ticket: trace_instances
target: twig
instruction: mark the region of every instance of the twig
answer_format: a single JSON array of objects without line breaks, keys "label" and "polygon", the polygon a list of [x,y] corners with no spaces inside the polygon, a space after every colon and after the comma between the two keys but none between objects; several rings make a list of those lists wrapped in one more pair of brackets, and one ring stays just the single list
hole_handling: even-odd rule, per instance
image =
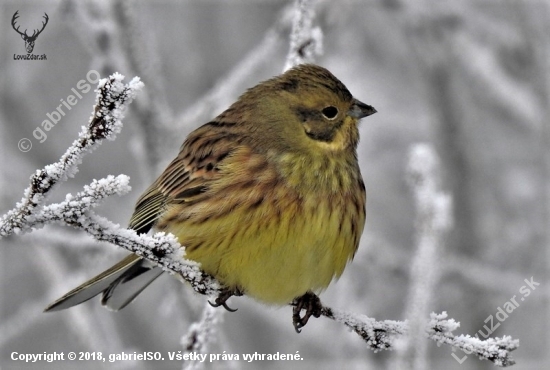
[{"label": "twig", "polygon": [[[428,338],[440,344],[445,344],[478,355],[480,359],[488,360],[500,367],[512,366],[516,362],[510,358],[510,352],[519,347],[519,341],[507,336],[500,338],[490,338],[483,340],[467,335],[455,336],[452,332],[461,325],[453,319],[447,319],[447,313],[443,312],[440,314],[430,313],[431,319],[426,328]],[[358,334],[368,344],[369,348],[377,352],[381,350],[395,349],[395,341],[398,336],[407,334],[409,325],[405,322],[391,320],[379,321],[369,317],[332,309],[328,307],[323,307],[321,315],[343,324]]]},{"label": "twig", "polygon": [[134,230],[122,228],[108,220],[95,214],[90,209],[98,205],[99,201],[114,194],[122,195],[130,190],[128,184],[129,178],[123,174],[116,177],[111,176],[101,180],[95,180],[75,196],[68,194],[65,201],[59,203],[46,206],[33,219],[33,227],[39,227],[51,222],[61,222],[87,232],[97,240],[109,242],[126,249],[157,264],[167,271],[178,274],[188,281],[197,292],[208,295],[217,295],[220,285],[214,278],[201,271],[198,263],[183,258],[185,254],[184,249],[173,235],[160,232],[153,235],[137,234]]},{"label": "twig", "polygon": [[429,144],[416,144],[411,149],[408,166],[408,181],[413,191],[417,212],[416,227],[418,236],[417,250],[411,265],[411,280],[405,312],[409,323],[409,335],[403,338],[403,342],[393,367],[397,369],[422,369],[429,368],[427,352],[427,342],[420,339],[424,334],[425,326],[422,318],[428,314],[432,301],[432,295],[440,275],[439,250],[443,245],[444,235],[451,225],[452,215],[452,201],[450,196],[438,188],[439,160],[435,151]]},{"label": "twig", "polygon": [[315,56],[322,54],[322,43],[323,35],[322,30],[318,27],[313,27],[313,21],[314,15],[313,6],[314,0],[295,0],[295,11],[290,40],[290,49],[285,63],[284,71],[299,64],[312,62]]},{"label": "twig", "polygon": [[78,165],[81,161],[83,155],[94,150],[104,139],[113,140],[120,131],[122,126],[122,120],[127,105],[129,105],[143,85],[136,76],[127,86],[122,83],[124,76],[116,73],[106,79],[102,79],[99,83],[94,110],[87,127],[83,127],[78,139],[72,144],[58,162],[47,166],[41,170],[37,170],[31,178],[31,184],[25,191],[23,200],[0,219],[0,238],[15,233],[28,230],[32,225],[32,219],[35,209],[43,203],[47,195],[59,181],[64,181],[76,174]]},{"label": "twig", "polygon": [[[208,351],[210,345],[215,338],[214,332],[216,327],[221,321],[226,310],[216,309],[207,303],[204,308],[201,320],[191,325],[186,335],[182,339],[181,343],[183,346],[186,354],[200,354],[205,355]],[[202,368],[204,361],[191,360],[183,363],[187,364],[184,367],[185,370],[196,370]]]}]

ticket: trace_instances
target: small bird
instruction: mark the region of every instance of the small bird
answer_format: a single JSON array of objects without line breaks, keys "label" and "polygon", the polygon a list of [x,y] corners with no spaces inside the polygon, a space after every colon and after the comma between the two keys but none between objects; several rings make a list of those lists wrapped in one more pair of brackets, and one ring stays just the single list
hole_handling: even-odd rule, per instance
[{"label": "small bird", "polygon": [[[374,108],[355,99],[343,83],[325,68],[303,63],[248,90],[230,107],[214,119],[189,134],[176,157],[137,201],[129,227],[139,233],[146,233],[150,230],[172,233],[185,248],[186,258],[200,263],[203,270],[217,279],[225,288],[212,305],[230,309],[225,302],[233,295],[246,295],[264,303],[274,305],[293,304],[294,328],[299,332],[311,316],[319,317],[321,304],[316,294],[326,288],[334,278],[338,278],[357,250],[365,221],[366,192],[358,163],[356,149],[359,141],[358,120],[377,112]],[[45,311],[56,311],[74,306],[102,293],[102,304],[113,310],[122,309],[164,271],[133,253],[109,269],[73,290],[47,307]]]}]

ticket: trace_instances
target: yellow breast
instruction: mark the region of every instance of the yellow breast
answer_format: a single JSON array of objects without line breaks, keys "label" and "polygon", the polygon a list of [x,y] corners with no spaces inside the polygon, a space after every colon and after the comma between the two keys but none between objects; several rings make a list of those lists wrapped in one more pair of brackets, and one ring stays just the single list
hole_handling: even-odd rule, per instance
[{"label": "yellow breast", "polygon": [[[280,157],[279,165],[266,167],[263,157],[244,152],[237,163],[247,163],[247,166],[224,168],[224,180],[213,183],[202,201],[182,207],[177,205],[167,210],[157,226],[164,231],[173,233],[186,248],[187,258],[200,262],[203,270],[212,275],[229,288],[238,288],[247,295],[266,303],[285,304],[309,291],[317,292],[327,287],[333,278],[341,275],[346,265],[356,251],[365,221],[365,193],[360,173],[343,167],[336,162],[326,161],[325,165],[307,170],[295,167],[297,162],[304,166],[310,166],[307,162],[284,156]],[[348,172],[354,172],[359,177],[351,178]],[[287,173],[281,178],[281,171],[293,171]]]},{"label": "yellow breast", "polygon": [[341,275],[347,263],[355,253],[364,222],[364,207],[346,207],[346,196],[326,198],[312,197],[300,200],[292,197],[280,198],[276,197],[264,197],[264,201],[253,209],[244,206],[236,208],[225,216],[210,220],[205,224],[179,224],[176,229],[170,229],[187,248],[187,258],[200,262],[204,270],[215,277],[228,287],[240,289],[250,296],[266,303],[285,304],[309,291],[318,291],[327,287],[333,278]]}]

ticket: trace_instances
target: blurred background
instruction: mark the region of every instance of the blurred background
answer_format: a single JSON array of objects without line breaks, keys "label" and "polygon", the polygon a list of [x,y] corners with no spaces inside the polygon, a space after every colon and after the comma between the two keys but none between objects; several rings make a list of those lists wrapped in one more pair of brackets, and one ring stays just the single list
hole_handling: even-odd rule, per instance
[{"label": "blurred background", "polygon": [[[550,368],[549,334],[550,148],[549,100],[550,96],[550,4],[545,0],[515,1],[467,0],[461,1],[344,0],[316,2],[314,23],[323,33],[323,54],[315,60],[339,77],[357,98],[376,107],[379,113],[362,121],[359,158],[368,193],[367,223],[358,253],[341,278],[320,296],[325,304],[382,320],[404,320],[411,291],[411,264],[418,247],[414,193],[406,179],[410,148],[418,142],[430,143],[439,155],[438,185],[453,198],[454,225],[437,248],[431,267],[437,269],[428,311],[443,312],[462,323],[456,334],[487,333],[489,315],[494,316],[494,336],[510,335],[521,342],[514,354],[517,370]],[[20,200],[34,171],[58,160],[88,121],[95,97],[93,91],[83,92],[78,85],[94,69],[103,77],[117,71],[130,78],[138,74],[147,86],[130,108],[121,135],[85,158],[76,177],[57,187],[49,202],[58,201],[96,179],[123,173],[130,176],[133,190],[128,196],[107,199],[96,212],[125,226],[138,196],[175,156],[187,133],[221,112],[247,88],[282,71],[289,48],[293,2],[280,0],[94,1],[3,1],[0,11],[0,215],[8,211]],[[162,276],[131,305],[117,314],[104,310],[96,299],[71,310],[48,314],[41,313],[48,303],[117,261],[126,252],[64,226],[51,225],[32,233],[0,240],[0,369],[180,369],[185,365],[179,361],[98,363],[91,361],[24,364],[10,360],[11,352],[30,353],[81,351],[109,353],[183,350],[181,339],[200,317],[206,299],[169,276]],[[344,326],[323,318],[311,321],[299,336],[293,331],[290,307],[269,308],[242,297],[229,301],[239,312],[224,314],[210,349],[211,353],[300,353],[303,362],[218,362],[206,364],[206,369],[392,369],[396,351],[373,353],[357,335],[346,330]],[[464,354],[426,340],[426,369],[490,369],[495,365],[470,355],[460,364]],[[47,60],[14,60],[14,55],[26,55],[24,42],[10,24],[18,9],[20,29],[39,29],[45,12],[50,21],[36,40],[33,54],[47,56]],[[82,96],[49,131],[35,131],[74,89]],[[494,314],[515,296],[519,306],[501,323]],[[527,296],[519,292],[527,278],[540,284]]]}]

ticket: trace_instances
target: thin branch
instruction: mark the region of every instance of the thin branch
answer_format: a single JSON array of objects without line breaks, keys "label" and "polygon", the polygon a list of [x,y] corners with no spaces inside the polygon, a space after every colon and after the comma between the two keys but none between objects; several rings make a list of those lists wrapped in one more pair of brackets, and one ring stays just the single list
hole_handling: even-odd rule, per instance
[{"label": "thin branch", "polygon": [[195,359],[185,362],[184,370],[197,370],[203,367],[204,361],[197,360],[196,355],[199,354],[204,356],[208,353],[209,347],[215,338],[214,332],[217,326],[221,321],[225,312],[224,310],[214,308],[209,304],[207,303],[204,308],[201,320],[191,325],[186,335],[182,339],[181,343],[184,348],[185,354],[189,355],[193,354]]},{"label": "thin branch", "polygon": [[[515,362],[510,356],[510,352],[519,347],[519,341],[507,336],[500,338],[490,338],[483,340],[467,335],[455,336],[452,332],[461,325],[453,319],[447,319],[447,313],[443,312],[440,314],[430,313],[431,319],[426,328],[427,337],[439,344],[446,344],[464,351],[478,355],[480,359],[488,360],[500,367],[512,366]],[[341,323],[355,332],[368,344],[370,349],[375,351],[395,349],[395,342],[398,336],[406,335],[408,331],[408,326],[407,322],[389,320],[379,321],[369,317],[323,307],[321,315]]]},{"label": "thin branch", "polygon": [[428,314],[432,301],[432,294],[440,277],[439,249],[442,249],[444,236],[451,226],[452,214],[452,201],[450,196],[439,189],[439,158],[430,144],[416,144],[411,149],[408,166],[408,181],[414,193],[417,214],[416,225],[418,241],[417,251],[411,265],[411,280],[405,312],[409,322],[410,333],[404,339],[394,367],[400,369],[422,369],[429,368],[426,341],[420,340],[425,330],[422,317]]},{"label": "thin branch", "polygon": [[31,184],[24,192],[24,199],[0,219],[0,237],[28,230],[32,223],[32,219],[35,209],[43,203],[47,195],[59,181],[65,181],[77,173],[77,165],[81,162],[83,155],[94,150],[104,139],[113,140],[120,131],[122,126],[121,120],[124,116],[126,106],[129,105],[143,85],[136,76],[127,86],[122,83],[124,77],[116,72],[108,79],[102,79],[99,83],[94,110],[87,127],[84,127],[77,140],[75,140],[58,162],[47,166],[41,170],[37,170],[31,178]]},{"label": "thin branch", "polygon": [[322,54],[322,45],[323,35],[322,30],[318,27],[313,27],[313,19],[315,14],[313,10],[313,6],[314,0],[295,0],[295,11],[290,40],[290,48],[284,69],[285,70],[302,63],[312,63],[315,57]]},{"label": "thin branch", "polygon": [[40,227],[47,223],[60,222],[84,231],[93,236],[96,240],[109,242],[147,259],[158,265],[167,271],[178,274],[191,284],[194,290],[202,294],[215,295],[219,293],[220,284],[213,278],[200,270],[199,263],[184,259],[185,251],[173,235],[160,232],[153,235],[137,234],[134,230],[122,228],[118,225],[94,213],[91,208],[97,206],[100,200],[115,194],[122,195],[130,190],[128,184],[129,178],[123,174],[116,177],[111,176],[101,180],[95,180],[81,192],[74,195],[68,194],[65,201],[59,203],[46,206],[33,218],[32,227]]}]

